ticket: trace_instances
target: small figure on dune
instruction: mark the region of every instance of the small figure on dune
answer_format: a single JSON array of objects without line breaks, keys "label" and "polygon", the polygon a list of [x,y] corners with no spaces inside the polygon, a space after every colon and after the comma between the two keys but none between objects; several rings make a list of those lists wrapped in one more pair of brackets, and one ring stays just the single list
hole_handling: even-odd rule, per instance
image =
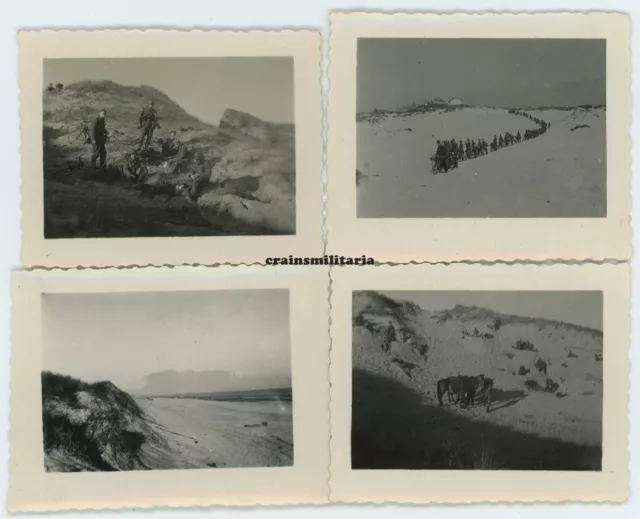
[{"label": "small figure on dune", "polygon": [[139,118],[139,127],[141,130],[139,142],[139,149],[148,148],[152,139],[154,130],[160,127],[154,101],[150,100],[148,106],[143,109]]},{"label": "small figure on dune", "polygon": [[106,109],[101,109],[98,115],[92,122],[90,126],[90,137],[93,148],[91,159],[91,164],[94,168],[98,159],[100,160],[100,167],[105,167],[107,154],[106,147],[106,143],[108,136],[108,132],[106,128]]}]

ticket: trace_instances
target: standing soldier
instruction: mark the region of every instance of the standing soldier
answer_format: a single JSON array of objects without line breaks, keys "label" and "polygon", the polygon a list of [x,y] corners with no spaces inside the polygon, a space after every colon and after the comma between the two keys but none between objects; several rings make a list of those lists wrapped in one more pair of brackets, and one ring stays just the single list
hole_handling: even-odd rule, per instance
[{"label": "standing soldier", "polygon": [[455,139],[452,139],[451,141],[450,158],[451,156],[452,169],[456,169],[458,166],[458,154],[457,143]]},{"label": "standing soldier", "polygon": [[502,148],[504,146],[504,142],[502,134],[501,133],[499,137],[498,144],[499,148]]},{"label": "standing soldier", "polygon": [[447,151],[445,145],[438,140],[437,143],[438,145],[436,153],[437,160],[436,163],[436,171],[443,169],[445,173],[448,172],[447,157]]},{"label": "standing soldier", "polygon": [[139,120],[139,126],[141,130],[139,148],[137,149],[148,148],[151,141],[155,128],[160,128],[154,102],[153,100],[149,102],[147,107],[143,108]]},{"label": "standing soldier", "polygon": [[106,162],[106,143],[108,135],[106,128],[106,110],[102,109],[94,120],[90,126],[90,136],[93,148],[91,159],[91,165],[95,168],[97,159],[100,158],[100,167],[104,167]]}]

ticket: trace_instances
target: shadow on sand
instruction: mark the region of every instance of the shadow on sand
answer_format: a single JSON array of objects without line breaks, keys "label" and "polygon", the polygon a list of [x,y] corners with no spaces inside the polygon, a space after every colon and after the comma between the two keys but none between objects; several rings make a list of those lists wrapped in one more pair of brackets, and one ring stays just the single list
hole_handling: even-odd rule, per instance
[{"label": "shadow on sand", "polygon": [[[584,446],[516,431],[507,427],[471,420],[425,402],[418,393],[393,380],[356,369],[353,373],[353,387],[351,455],[353,469],[413,469],[560,470],[574,471],[601,470],[601,446]],[[496,397],[504,406],[512,405],[526,396],[518,391],[496,393]]]},{"label": "shadow on sand", "polygon": [[507,390],[493,389],[492,394],[492,400],[491,411],[494,411],[512,406],[527,397],[527,393],[523,390]]}]

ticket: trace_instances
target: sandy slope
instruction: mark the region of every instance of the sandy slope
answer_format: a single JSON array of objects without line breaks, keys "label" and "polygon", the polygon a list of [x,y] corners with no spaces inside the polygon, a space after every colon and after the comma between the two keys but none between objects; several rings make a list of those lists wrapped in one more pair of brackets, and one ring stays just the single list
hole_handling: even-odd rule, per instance
[{"label": "sandy slope", "polygon": [[[154,470],[231,467],[291,466],[293,462],[292,411],[289,391],[281,390],[224,394],[218,396],[235,399],[223,402],[191,398],[171,398],[133,397],[108,381],[88,383],[72,377],[49,372],[42,372],[43,445],[45,470],[52,472]],[[280,392],[285,400],[277,399]]]},{"label": "sandy slope", "polygon": [[[184,398],[150,398],[140,397],[135,400],[154,423],[154,427],[167,441],[175,459],[182,459],[195,467],[245,467],[290,466],[293,462],[292,411],[291,403],[267,402],[249,403],[208,401]],[[264,420],[268,425],[260,425]]]},{"label": "sandy slope", "polygon": [[[363,292],[355,295],[353,314],[359,320],[353,328],[354,428],[359,430],[355,417],[366,422],[379,419],[382,424],[390,423],[391,417],[384,418],[386,413],[397,413],[398,400],[386,401],[376,396],[376,405],[366,412],[368,395],[381,385],[398,384],[397,390],[392,386],[386,393],[406,391],[419,401],[409,413],[437,423],[429,428],[430,442],[425,438],[425,449],[435,449],[445,441],[451,441],[451,433],[468,433],[457,440],[463,446],[477,441],[478,427],[488,427],[483,446],[494,445],[496,449],[505,442],[541,450],[528,468],[590,468],[599,464],[597,457],[602,439],[602,364],[594,358],[602,352],[602,333],[590,329],[538,319],[524,320],[501,315],[504,324],[497,332],[488,328],[497,314],[485,309],[457,307],[449,313],[428,312],[412,305],[403,305],[373,293]],[[457,375],[485,375],[496,381],[491,412],[487,413],[482,405],[467,410],[451,405],[439,409],[436,393],[437,379]],[[544,386],[547,377],[559,383],[558,394],[526,391],[524,383],[529,378]],[[387,351],[383,348],[384,330],[391,321],[402,331]],[[511,348],[519,338],[535,344],[537,352],[518,351]],[[549,364],[547,376],[537,372],[533,365],[539,356]],[[566,454],[572,447],[576,446],[578,454],[560,462],[561,456],[547,454],[559,449]],[[387,443],[402,442],[403,435],[395,432]],[[424,424],[405,424],[405,431],[416,431]],[[517,374],[521,365],[532,372],[526,376]],[[469,337],[475,330],[493,337]],[[565,443],[541,446],[544,439]],[[507,459],[505,463],[518,465],[522,460]],[[583,458],[582,446],[589,451],[589,460]],[[458,420],[457,425],[449,427],[451,420]]]},{"label": "sandy slope", "polygon": [[[147,86],[138,87],[121,85],[111,81],[84,81],[66,86],[62,92],[43,92],[43,143],[45,202],[45,234],[47,238],[99,237],[289,234],[295,233],[295,138],[293,125],[271,123],[234,110],[226,110],[218,127],[203,122],[186,112],[163,92]],[[150,174],[145,182],[135,189],[124,184],[120,171],[125,156],[135,148],[140,134],[138,119],[141,109],[151,98],[155,101],[161,126],[154,134],[149,157]],[[82,122],[89,123],[101,108],[107,108],[107,127],[111,135],[107,145],[107,171],[90,168],[91,145],[84,142],[78,131]],[[196,152],[202,152],[211,171],[210,183],[196,203],[188,203],[175,193],[177,184],[190,183],[189,174],[194,166]],[[164,166],[160,139],[166,138],[173,129],[191,152],[190,162],[175,174],[169,174]]]},{"label": "sandy slope", "polygon": [[[357,125],[357,167],[365,177],[358,185],[358,217],[365,217],[597,217],[606,216],[606,113],[604,109],[584,110],[544,110],[529,112],[552,124],[550,130],[540,137],[461,164],[459,168],[446,174],[432,175],[430,159],[437,147],[436,140],[453,138],[460,140],[484,138],[488,142],[497,134],[523,132],[537,127],[534,122],[501,109],[485,108],[466,108],[446,113],[440,111],[413,115],[389,116],[377,122],[360,121]],[[587,123],[589,128],[571,129]]]}]

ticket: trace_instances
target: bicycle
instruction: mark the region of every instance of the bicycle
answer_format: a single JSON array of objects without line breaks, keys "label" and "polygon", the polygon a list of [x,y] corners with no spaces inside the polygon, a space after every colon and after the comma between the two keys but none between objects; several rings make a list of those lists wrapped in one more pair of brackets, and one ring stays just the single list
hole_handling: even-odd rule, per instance
[{"label": "bicycle", "polygon": [[91,142],[90,131],[87,123],[82,122],[75,128],[70,131],[67,137],[69,146],[76,143],[82,138],[82,144],[86,144]]}]

